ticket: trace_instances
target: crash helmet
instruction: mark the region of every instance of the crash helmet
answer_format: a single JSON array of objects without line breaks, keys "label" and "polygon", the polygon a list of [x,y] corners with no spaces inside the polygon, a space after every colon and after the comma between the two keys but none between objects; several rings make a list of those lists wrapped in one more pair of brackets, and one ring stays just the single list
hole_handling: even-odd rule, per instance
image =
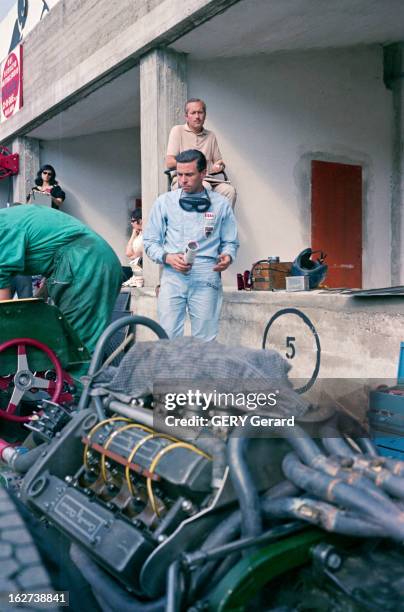
[{"label": "crash helmet", "polygon": [[[309,279],[309,288],[312,289],[317,288],[319,284],[325,280],[328,271],[328,267],[324,262],[326,256],[327,255],[320,251],[314,251],[310,248],[306,248],[297,256],[292,265],[291,272],[291,276],[307,276]],[[310,258],[316,253],[320,253],[320,257],[314,260]]]}]

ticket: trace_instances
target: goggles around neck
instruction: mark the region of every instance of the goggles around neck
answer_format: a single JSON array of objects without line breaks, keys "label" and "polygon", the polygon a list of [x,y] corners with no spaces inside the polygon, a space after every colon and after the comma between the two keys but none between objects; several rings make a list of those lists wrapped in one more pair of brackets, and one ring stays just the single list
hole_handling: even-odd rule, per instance
[{"label": "goggles around neck", "polygon": [[189,212],[197,212],[202,213],[207,212],[211,205],[211,201],[208,193],[205,188],[204,191],[199,194],[186,195],[182,192],[179,200],[179,204],[184,211]]}]

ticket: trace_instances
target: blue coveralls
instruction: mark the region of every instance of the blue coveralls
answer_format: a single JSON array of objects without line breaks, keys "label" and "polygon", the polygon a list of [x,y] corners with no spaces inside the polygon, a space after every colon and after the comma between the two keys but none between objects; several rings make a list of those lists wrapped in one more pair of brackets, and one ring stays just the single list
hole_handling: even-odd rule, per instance
[{"label": "blue coveralls", "polygon": [[219,254],[229,254],[234,262],[238,247],[236,222],[229,200],[212,191],[208,192],[211,204],[206,213],[184,211],[178,203],[183,191],[175,190],[161,195],[154,204],[143,236],[145,252],[156,263],[162,264],[164,253],[183,253],[188,242],[197,241],[199,246],[195,260],[190,271],[186,273],[178,272],[168,265],[164,265],[158,302],[158,313],[160,323],[170,338],[183,335],[185,317],[187,309],[190,317],[192,335],[207,341],[214,339],[217,334],[222,301],[222,286],[220,273],[213,271]]}]

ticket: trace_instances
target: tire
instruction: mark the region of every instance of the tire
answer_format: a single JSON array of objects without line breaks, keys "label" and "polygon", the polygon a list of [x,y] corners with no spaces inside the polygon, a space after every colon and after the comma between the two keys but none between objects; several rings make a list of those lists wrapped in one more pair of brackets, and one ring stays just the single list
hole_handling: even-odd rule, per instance
[{"label": "tire", "polygon": [[42,561],[40,555],[32,537],[12,498],[6,489],[0,486],[0,564],[1,568],[0,577],[0,611],[5,612],[24,609],[33,612],[41,610],[55,610],[54,606],[37,604],[14,604],[9,602],[9,594],[24,593],[54,593],[49,574]]}]

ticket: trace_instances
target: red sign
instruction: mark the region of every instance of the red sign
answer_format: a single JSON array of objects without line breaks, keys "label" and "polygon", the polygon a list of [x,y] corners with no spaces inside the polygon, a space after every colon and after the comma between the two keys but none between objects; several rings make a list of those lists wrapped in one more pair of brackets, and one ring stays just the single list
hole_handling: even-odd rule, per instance
[{"label": "red sign", "polygon": [[14,115],[22,106],[22,45],[19,45],[14,51],[9,54],[5,61],[1,64],[0,73],[1,101],[1,114],[0,112],[1,121],[5,121]]}]

